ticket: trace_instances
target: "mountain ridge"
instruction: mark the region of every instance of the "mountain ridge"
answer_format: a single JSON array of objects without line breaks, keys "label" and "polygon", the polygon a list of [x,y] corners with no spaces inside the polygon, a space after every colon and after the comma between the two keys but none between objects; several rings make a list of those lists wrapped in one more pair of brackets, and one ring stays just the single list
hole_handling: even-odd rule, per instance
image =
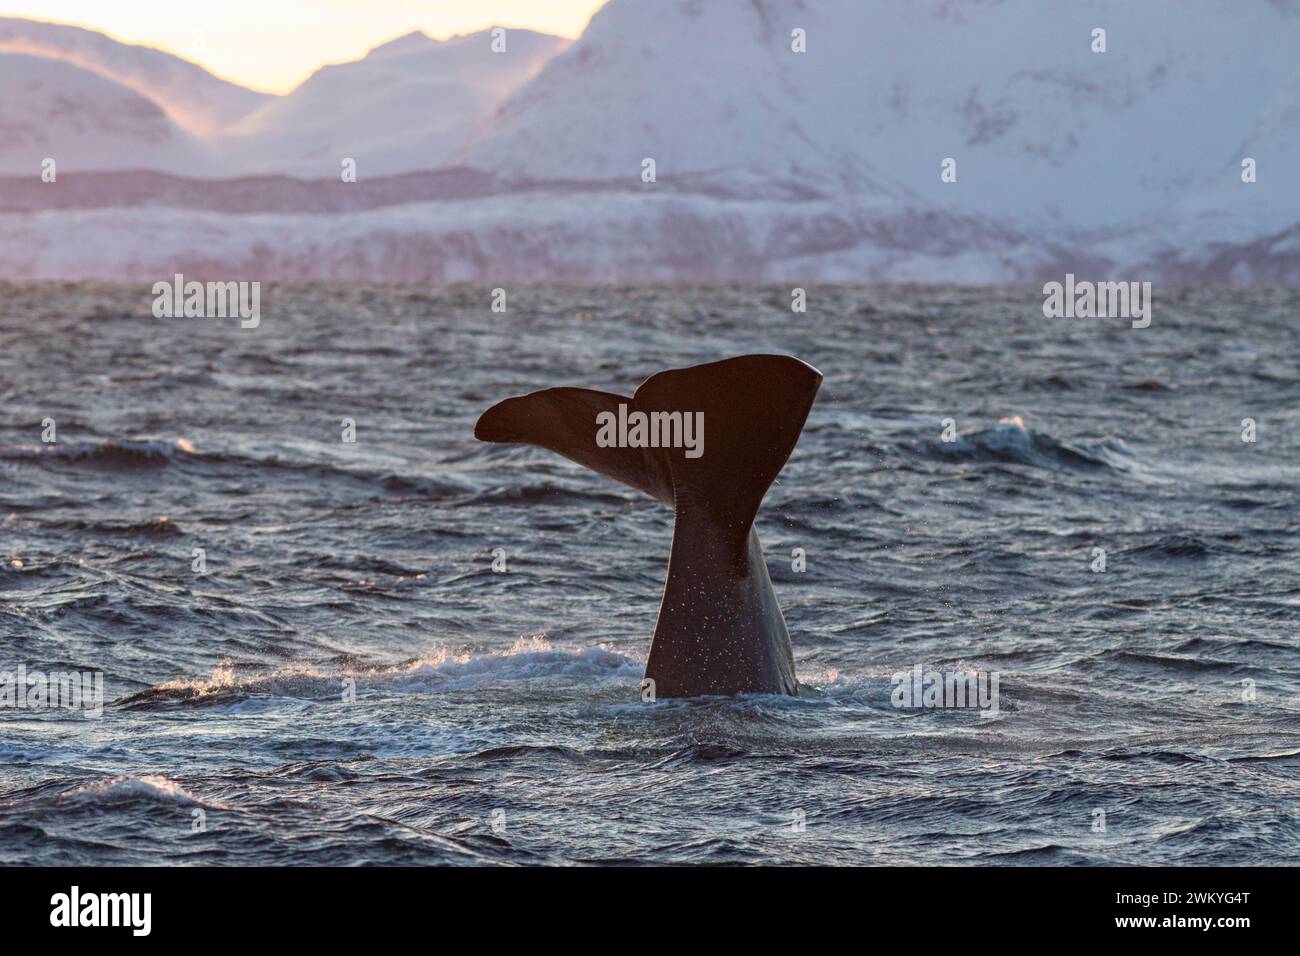
[{"label": "mountain ridge", "polygon": [[[1205,1],[1189,24],[1176,0],[1100,0],[1083,11],[1065,0],[997,0],[962,5],[945,0],[883,0],[868,7],[846,0],[610,0],[574,42],[508,28],[506,53],[493,53],[489,29],[438,41],[417,30],[379,44],[357,60],[323,66],[291,93],[267,100],[211,136],[181,136],[170,151],[140,139],[144,159],[178,178],[163,182],[142,172],[113,178],[111,161],[94,165],[100,187],[45,201],[36,179],[0,191],[0,216],[41,215],[37,237],[100,220],[95,209],[122,208],[132,223],[158,209],[157,243],[186,241],[163,208],[199,211],[230,262],[251,261],[293,277],[316,274],[290,252],[303,243],[345,261],[351,241],[384,246],[401,265],[372,262],[377,277],[410,275],[410,257],[389,247],[399,236],[430,258],[425,275],[535,277],[539,259],[565,275],[607,276],[697,278],[710,261],[718,279],[837,278],[868,277],[975,277],[977,262],[993,282],[1036,276],[1043,264],[1071,260],[1114,278],[1127,269],[1187,281],[1296,281],[1300,276],[1300,207],[1291,184],[1300,164],[1300,70],[1291,61],[1300,44],[1300,3]],[[0,267],[40,274],[72,267],[64,257],[32,258],[43,246],[0,242]],[[116,248],[122,270],[166,258],[133,241]],[[247,259],[246,250],[279,236],[287,254]],[[1246,156],[1259,164],[1257,182],[1242,182],[1240,165]],[[1107,52],[1090,49],[1096,23],[1106,23]],[[355,158],[358,183],[342,184],[339,164]],[[142,166],[119,136],[112,155]],[[10,126],[20,130],[40,119],[20,110]],[[282,225],[246,218],[274,208]],[[29,158],[0,172],[39,171]],[[955,182],[940,176],[946,160],[954,161]],[[791,47],[801,29],[807,52]],[[647,236],[670,248],[646,250]],[[696,250],[683,260],[671,247]]]}]

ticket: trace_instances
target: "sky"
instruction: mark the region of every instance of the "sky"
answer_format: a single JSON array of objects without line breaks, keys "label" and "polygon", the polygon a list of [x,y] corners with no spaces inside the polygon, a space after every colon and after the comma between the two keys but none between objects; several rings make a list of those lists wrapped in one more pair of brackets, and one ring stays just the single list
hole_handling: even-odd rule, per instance
[{"label": "sky", "polygon": [[438,39],[491,26],[524,27],[575,38],[604,0],[0,0],[0,16],[15,16],[75,25],[105,33],[116,39],[161,48],[199,63],[215,74],[253,88],[274,93],[288,92],[323,64],[357,59],[373,46],[418,29]]}]

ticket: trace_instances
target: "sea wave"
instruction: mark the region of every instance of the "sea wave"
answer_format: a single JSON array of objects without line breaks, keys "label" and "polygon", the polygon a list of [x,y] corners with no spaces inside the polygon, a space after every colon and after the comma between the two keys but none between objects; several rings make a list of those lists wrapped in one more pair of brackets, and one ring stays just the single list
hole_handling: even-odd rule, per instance
[{"label": "sea wave", "polygon": [[447,651],[397,664],[370,666],[346,665],[325,666],[301,664],[259,673],[245,666],[225,664],[214,667],[208,678],[171,680],[123,699],[121,706],[132,709],[175,703],[207,705],[227,704],[254,697],[336,700],[344,693],[419,693],[470,690],[522,681],[590,681],[603,678],[639,681],[643,663],[603,647],[555,648],[542,634],[520,638],[506,651],[480,654]]},{"label": "sea wave", "polygon": [[1134,557],[1147,557],[1159,559],[1201,559],[1209,556],[1213,550],[1211,546],[1201,539],[1186,535],[1167,535],[1154,542],[1128,549],[1122,553]]},{"label": "sea wave", "polygon": [[125,803],[142,800],[186,806],[207,806],[203,802],[177,783],[161,775],[122,775],[92,781],[64,791],[59,796],[59,800],[109,804]]},{"label": "sea wave", "polygon": [[182,463],[195,469],[232,470],[238,472],[295,475],[315,481],[349,481],[375,485],[378,490],[391,495],[428,497],[442,499],[468,495],[475,490],[471,485],[442,475],[435,477],[399,473],[377,468],[350,468],[327,462],[275,455],[262,456],[228,451],[200,451],[187,439],[166,440],[113,438],[97,441],[58,443],[40,446],[20,445],[0,447],[0,463],[59,465],[118,471],[157,469]]},{"label": "sea wave", "polygon": [[1048,434],[1028,429],[1018,415],[1001,420],[993,426],[963,435],[957,435],[953,441],[938,439],[913,439],[905,444],[905,448],[920,456],[933,459],[966,462],[1003,462],[1043,468],[1094,470],[1120,469],[1124,467],[1121,457],[1124,453],[1122,443],[1113,441],[1086,448],[1072,446]]},{"label": "sea wave", "polygon": [[19,461],[54,461],[88,465],[94,467],[131,469],[161,467],[179,455],[194,453],[193,445],[187,439],[178,439],[172,442],[152,440],[108,439],[96,442],[55,443],[42,446],[13,446],[0,449],[0,460]]}]

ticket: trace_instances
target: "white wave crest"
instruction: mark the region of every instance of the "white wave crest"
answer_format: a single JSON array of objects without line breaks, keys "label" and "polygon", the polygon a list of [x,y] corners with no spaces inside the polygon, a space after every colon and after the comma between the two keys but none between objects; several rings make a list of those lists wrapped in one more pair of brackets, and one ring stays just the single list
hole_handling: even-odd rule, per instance
[{"label": "white wave crest", "polygon": [[199,806],[204,804],[181,786],[161,775],[147,775],[139,776],[123,775],[92,781],[61,794],[63,799],[91,798],[108,802],[113,802],[140,798],[183,805]]},{"label": "white wave crest", "polygon": [[466,689],[520,681],[542,680],[561,681],[611,678],[639,681],[644,663],[603,646],[556,648],[542,634],[520,638],[506,651],[472,654],[441,650],[434,655],[395,665],[327,668],[303,665],[283,668],[265,674],[249,674],[229,664],[215,666],[207,679],[185,679],[165,682],[154,689],[159,695],[197,697],[231,694],[319,699],[337,698],[343,691],[426,692]]}]

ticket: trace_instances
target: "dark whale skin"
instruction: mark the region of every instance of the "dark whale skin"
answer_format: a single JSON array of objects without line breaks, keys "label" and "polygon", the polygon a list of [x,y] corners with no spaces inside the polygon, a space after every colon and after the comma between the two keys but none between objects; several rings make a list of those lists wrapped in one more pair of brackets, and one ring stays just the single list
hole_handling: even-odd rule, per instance
[{"label": "dark whale skin", "polygon": [[[631,398],[582,388],[551,388],[501,402],[484,412],[476,424],[475,436],[484,441],[532,444],[549,449],[644,492],[674,508],[675,522],[667,576],[645,674],[656,697],[674,698],[749,693],[798,694],[791,643],[753,522],[761,501],[795,446],[822,380],[820,372],[792,356],[748,355],[655,374],[645,381]],[[704,413],[703,455],[691,459],[679,448],[600,448],[596,442],[596,415],[622,404],[643,412]]]}]

